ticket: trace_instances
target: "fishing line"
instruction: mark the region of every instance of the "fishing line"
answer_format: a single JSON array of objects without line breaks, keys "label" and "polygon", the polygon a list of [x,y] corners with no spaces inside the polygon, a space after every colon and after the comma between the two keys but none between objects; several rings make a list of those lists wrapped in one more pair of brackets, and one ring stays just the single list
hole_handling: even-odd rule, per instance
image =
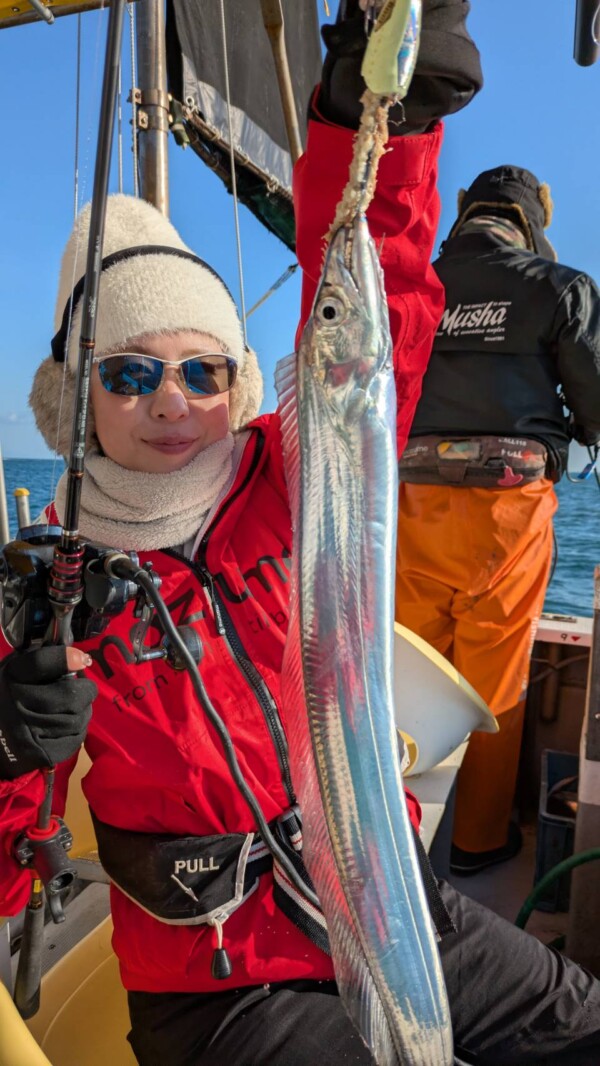
[{"label": "fishing line", "polygon": [[137,106],[135,95],[137,84],[136,56],[135,35],[135,5],[132,3],[127,3],[127,10],[130,22],[130,44],[131,66],[131,93],[132,115],[132,145],[133,167],[133,182],[134,196],[138,198],[139,194],[138,151]]},{"label": "fishing line", "polygon": [[233,199],[238,270],[240,293],[240,305],[243,334],[244,346],[248,348],[247,337],[245,303],[243,270],[239,221],[237,189],[235,166],[235,157],[233,141],[232,114],[230,95],[229,75],[224,0],[220,0],[220,7],[224,65],[227,112],[229,137],[230,162]]},{"label": "fishing line", "polygon": [[[71,281],[71,289],[65,345],[67,352],[70,340],[73,314],[72,295],[77,275],[80,244],[80,227],[77,223],[79,207],[79,155],[81,91],[81,57],[82,51],[81,16],[79,13],[77,34],[76,85],[75,159],[74,168],[74,202],[75,236],[76,242]],[[54,450],[49,499],[54,500],[57,482],[56,466],[59,455],[60,430],[64,406],[64,398],[69,359],[65,359],[63,363]],[[88,113],[86,125],[87,133],[81,180],[81,191],[82,199],[85,194],[89,165],[93,115],[91,98],[88,102]],[[102,0],[96,30],[94,56],[90,86],[97,86],[101,31],[103,27],[105,6]],[[48,535],[50,519],[48,514],[46,521],[46,535]]]}]

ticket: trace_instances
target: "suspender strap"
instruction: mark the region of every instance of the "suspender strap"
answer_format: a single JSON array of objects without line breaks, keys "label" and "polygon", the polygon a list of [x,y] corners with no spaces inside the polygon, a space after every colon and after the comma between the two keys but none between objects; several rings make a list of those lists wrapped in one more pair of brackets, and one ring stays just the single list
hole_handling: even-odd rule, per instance
[{"label": "suspender strap", "polygon": [[440,894],[435,876],[423,844],[417,832],[413,828],[413,834],[422,878],[433,922],[440,940],[451,932],[456,934],[457,930],[444,903]]},{"label": "suspender strap", "polygon": [[[331,954],[325,919],[321,910],[316,908],[297,890],[277,861],[273,862],[274,890],[274,900],[276,904],[297,927],[318,947],[327,954]],[[314,892],[314,886],[302,859],[302,830],[298,807],[294,807],[279,818],[276,827],[276,834],[280,844],[306,886]]]}]

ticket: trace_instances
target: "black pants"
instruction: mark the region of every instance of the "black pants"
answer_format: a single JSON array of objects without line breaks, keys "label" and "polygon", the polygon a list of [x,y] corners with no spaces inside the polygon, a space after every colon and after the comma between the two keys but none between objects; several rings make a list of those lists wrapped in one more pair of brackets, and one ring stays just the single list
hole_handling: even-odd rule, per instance
[{"label": "black pants", "polygon": [[[440,950],[450,1005],[457,1055],[463,1062],[500,1066],[600,1066],[600,980],[441,881],[440,892],[458,931],[443,938]],[[287,983],[213,994],[128,994],[132,1028],[129,1039],[141,1066],[369,1066],[373,1061],[345,1013],[333,982],[294,981]]]}]

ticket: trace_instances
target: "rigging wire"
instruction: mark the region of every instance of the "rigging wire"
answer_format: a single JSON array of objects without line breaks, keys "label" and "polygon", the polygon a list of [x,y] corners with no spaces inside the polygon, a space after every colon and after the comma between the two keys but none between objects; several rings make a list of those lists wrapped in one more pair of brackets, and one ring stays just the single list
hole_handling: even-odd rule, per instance
[{"label": "rigging wire", "polygon": [[224,0],[220,0],[220,6],[224,67],[230,155],[231,181],[233,198],[237,256],[240,296],[240,306],[244,345],[248,347],[246,321],[243,269],[242,260],[238,205],[237,186],[235,166],[235,156],[233,140],[232,114],[230,94],[229,71],[227,52],[227,44]]},{"label": "rigging wire", "polygon": [[77,217],[79,201],[79,151],[80,129],[80,101],[81,79],[81,13],[77,14],[77,37],[76,60],[76,83],[75,106],[75,141],[74,164],[74,218]]},{"label": "rigging wire", "polygon": [[117,93],[117,135],[118,157],[118,189],[119,193],[123,193],[123,140],[122,117],[122,54],[119,59]]},{"label": "rigging wire", "polygon": [[246,314],[247,319],[279,288],[295,273],[299,265],[297,262],[288,267],[263,295],[260,299],[253,304]]},{"label": "rigging wire", "polygon": [[137,112],[137,105],[135,96],[137,85],[136,55],[135,36],[135,3],[127,3],[127,10],[130,22],[130,40],[131,74],[132,134],[133,176],[133,188],[135,198],[139,197],[138,147]]}]

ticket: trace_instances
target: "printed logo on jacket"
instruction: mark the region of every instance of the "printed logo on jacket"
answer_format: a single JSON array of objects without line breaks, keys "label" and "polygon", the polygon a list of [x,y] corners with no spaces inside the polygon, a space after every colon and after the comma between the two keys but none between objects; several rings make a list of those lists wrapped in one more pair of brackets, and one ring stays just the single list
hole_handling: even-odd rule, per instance
[{"label": "printed logo on jacket", "polygon": [[504,340],[509,308],[512,302],[506,301],[490,301],[483,303],[457,304],[452,308],[445,309],[435,337],[474,336],[481,336],[483,340],[496,342]]}]

